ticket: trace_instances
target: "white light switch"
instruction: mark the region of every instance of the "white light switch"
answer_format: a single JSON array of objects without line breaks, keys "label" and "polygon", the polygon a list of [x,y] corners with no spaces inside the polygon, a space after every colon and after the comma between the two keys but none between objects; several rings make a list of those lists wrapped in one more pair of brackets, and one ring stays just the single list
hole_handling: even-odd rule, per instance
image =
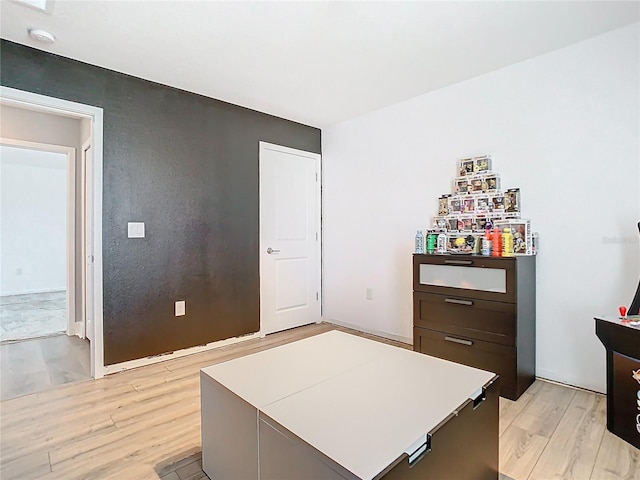
[{"label": "white light switch", "polygon": [[145,238],[145,226],[144,222],[128,222],[128,238]]},{"label": "white light switch", "polygon": [[183,316],[186,314],[185,301],[176,301],[175,304],[175,316]]}]

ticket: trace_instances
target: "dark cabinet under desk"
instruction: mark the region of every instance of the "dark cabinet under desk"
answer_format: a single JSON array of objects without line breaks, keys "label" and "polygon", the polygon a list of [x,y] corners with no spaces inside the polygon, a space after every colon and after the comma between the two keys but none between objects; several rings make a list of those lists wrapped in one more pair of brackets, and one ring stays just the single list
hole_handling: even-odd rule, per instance
[{"label": "dark cabinet under desk", "polygon": [[427,255],[415,254],[413,258],[414,336],[414,350],[430,355],[497,373],[501,376],[501,396],[515,400],[535,381],[535,256],[497,257],[446,255]]}]

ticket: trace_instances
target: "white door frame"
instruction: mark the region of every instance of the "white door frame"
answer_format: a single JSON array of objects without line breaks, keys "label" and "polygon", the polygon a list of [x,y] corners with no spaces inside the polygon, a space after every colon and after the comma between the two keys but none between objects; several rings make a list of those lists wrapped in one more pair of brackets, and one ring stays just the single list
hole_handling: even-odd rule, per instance
[{"label": "white door frame", "polygon": [[92,302],[87,298],[92,290],[92,279],[87,274],[89,270],[88,265],[92,262],[90,246],[92,242],[90,233],[91,217],[87,211],[87,207],[90,207],[90,187],[92,174],[91,165],[87,165],[87,157],[86,153],[91,147],[91,138],[85,141],[81,147],[80,158],[80,189],[82,201],[80,207],[80,214],[81,222],[84,227],[81,232],[81,243],[80,248],[82,261],[81,276],[81,308],[80,315],[81,321],[80,330],[77,334],[82,338],[87,338],[92,341],[93,325],[88,323],[88,312],[92,307]]},{"label": "white door frame", "polygon": [[[317,273],[318,290],[319,294],[320,314],[316,323],[322,323],[322,229],[322,219],[321,215],[322,211],[322,204],[321,200],[322,184],[321,155],[313,152],[309,152],[266,142],[260,140],[259,145],[259,164],[262,157],[262,152],[267,149],[290,154],[308,156],[311,154],[316,157],[317,178],[316,199],[316,227],[318,234],[318,240],[316,243],[318,264]],[[260,305],[260,337],[265,337],[266,334],[263,325],[263,303],[261,300]],[[259,261],[261,266],[261,257],[264,247],[261,242],[261,238],[259,238]],[[260,293],[262,296],[262,283],[260,283]],[[260,275],[261,280],[263,275]]]},{"label": "white door frame", "polygon": [[19,140],[15,139],[0,137],[0,144],[20,148],[64,154],[67,158],[66,173],[66,255],[67,259],[66,264],[66,290],[67,322],[66,331],[67,335],[77,335],[75,323],[76,314],[75,303],[75,292],[76,282],[80,280],[75,276],[75,189],[75,179],[76,149],[72,147]]},{"label": "white door frame", "polygon": [[91,374],[94,379],[104,377],[103,315],[103,269],[102,246],[102,201],[103,179],[103,112],[101,108],[55,98],[7,87],[0,86],[0,102],[6,105],[37,111],[69,116],[75,118],[87,118],[91,120],[91,139],[93,151],[93,177],[90,187],[93,203],[92,213],[93,219],[93,253],[94,264],[93,275],[93,339],[90,343],[91,359]]}]

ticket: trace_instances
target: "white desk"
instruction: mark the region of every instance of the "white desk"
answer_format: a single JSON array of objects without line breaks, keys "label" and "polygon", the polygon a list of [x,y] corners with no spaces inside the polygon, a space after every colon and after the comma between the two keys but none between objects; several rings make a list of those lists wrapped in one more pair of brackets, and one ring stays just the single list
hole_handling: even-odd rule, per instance
[{"label": "white desk", "polygon": [[[474,478],[497,478],[497,385],[494,374],[336,331],[324,334],[202,369],[201,378],[203,469],[213,480],[312,478],[358,479],[393,478],[394,472],[408,469],[407,459],[415,460],[431,440],[431,449],[417,465],[460,463],[467,457],[478,457],[470,467],[475,473],[480,468],[486,475],[473,474]],[[434,436],[451,418],[462,417],[466,419],[450,429],[456,442],[465,437],[473,442],[474,435],[482,435],[477,441],[483,445],[460,444],[434,450],[436,446],[444,447],[447,435]],[[488,398],[474,411],[473,400],[484,391]],[[478,448],[478,454],[468,455],[469,448]],[[406,470],[399,478],[409,478]],[[411,468],[416,476],[420,469]]]}]

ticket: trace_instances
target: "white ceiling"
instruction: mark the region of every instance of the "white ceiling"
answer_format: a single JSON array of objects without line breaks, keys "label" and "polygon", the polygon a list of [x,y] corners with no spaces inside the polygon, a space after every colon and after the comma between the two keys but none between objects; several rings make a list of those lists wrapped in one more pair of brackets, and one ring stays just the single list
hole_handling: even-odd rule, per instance
[{"label": "white ceiling", "polygon": [[[323,127],[571,44],[640,20],[640,1],[420,1],[365,2],[327,1],[306,2],[184,1],[54,1],[50,12],[43,12],[11,0],[0,1],[0,37],[68,57],[318,127]],[[27,27],[47,29],[58,38],[50,47],[27,37]]]}]

